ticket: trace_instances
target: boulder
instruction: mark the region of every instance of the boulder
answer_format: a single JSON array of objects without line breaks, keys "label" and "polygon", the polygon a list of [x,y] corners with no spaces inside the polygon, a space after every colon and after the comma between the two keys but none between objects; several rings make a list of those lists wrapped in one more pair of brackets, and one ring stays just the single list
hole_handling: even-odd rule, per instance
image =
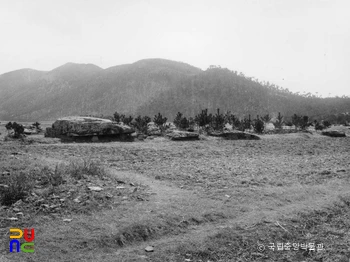
[{"label": "boulder", "polygon": [[215,131],[208,134],[211,136],[222,137],[229,140],[260,140],[260,137],[254,134],[243,132],[238,131],[230,132],[223,132]]},{"label": "boulder", "polygon": [[177,140],[175,141],[184,140],[198,140],[199,138],[199,134],[197,133],[185,131],[174,130],[172,131],[167,133],[166,136],[170,138],[172,140]]},{"label": "boulder", "polygon": [[107,119],[96,118],[92,117],[73,116],[71,117],[66,117],[59,119],[53,123],[51,128],[46,128],[45,137],[59,137],[64,136],[73,137],[92,136],[90,137],[99,136],[116,136],[134,133],[134,129],[128,126],[117,123]]},{"label": "boulder", "polygon": [[336,131],[324,131],[323,130],[322,135],[333,137],[346,137],[345,133],[344,132]]},{"label": "boulder", "polygon": [[147,124],[147,135],[152,136],[161,136],[162,134],[161,129],[153,122],[151,122]]}]

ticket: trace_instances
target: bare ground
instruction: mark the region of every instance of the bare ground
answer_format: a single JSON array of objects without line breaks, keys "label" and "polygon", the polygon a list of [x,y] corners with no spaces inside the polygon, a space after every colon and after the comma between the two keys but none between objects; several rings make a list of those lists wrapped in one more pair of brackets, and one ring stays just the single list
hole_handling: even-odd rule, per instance
[{"label": "bare ground", "polygon": [[[161,138],[132,142],[96,143],[80,143],[64,144],[54,139],[46,139],[41,136],[33,136],[30,142],[0,142],[0,172],[13,170],[16,166],[25,170],[33,165],[54,167],[58,163],[68,163],[73,160],[92,159],[101,163],[116,180],[94,181],[114,196],[108,205],[103,205],[90,212],[76,212],[72,209],[67,211],[39,213],[23,208],[24,215],[18,217],[18,221],[10,221],[5,218],[15,216],[11,207],[0,210],[2,242],[0,253],[0,261],[349,261],[350,255],[350,156],[349,130],[343,127],[348,133],[347,138],[330,138],[315,134],[264,135],[260,141],[228,141],[206,137],[198,141],[174,142]],[[8,253],[9,227],[35,227],[35,253]],[[272,243],[289,243],[312,243],[323,246],[324,250],[314,251],[309,248],[294,250],[271,250],[268,246]],[[146,246],[154,246],[154,252],[145,252]],[[69,222],[63,222],[65,218],[73,219]],[[126,188],[117,189],[121,184]]]}]

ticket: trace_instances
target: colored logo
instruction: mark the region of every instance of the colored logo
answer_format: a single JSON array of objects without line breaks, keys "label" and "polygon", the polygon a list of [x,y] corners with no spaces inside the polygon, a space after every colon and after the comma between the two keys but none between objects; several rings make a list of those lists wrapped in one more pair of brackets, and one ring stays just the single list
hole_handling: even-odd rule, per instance
[{"label": "colored logo", "polygon": [[[17,253],[21,251],[27,253],[33,253],[34,251],[34,243],[33,241],[35,237],[35,233],[34,229],[30,229],[30,232],[28,229],[24,229],[24,233],[21,229],[17,228],[10,228],[10,239],[13,239],[10,241],[9,248],[10,252],[14,252],[14,247]],[[26,242],[25,242],[21,244],[19,240],[20,239],[22,238],[23,237]]]}]

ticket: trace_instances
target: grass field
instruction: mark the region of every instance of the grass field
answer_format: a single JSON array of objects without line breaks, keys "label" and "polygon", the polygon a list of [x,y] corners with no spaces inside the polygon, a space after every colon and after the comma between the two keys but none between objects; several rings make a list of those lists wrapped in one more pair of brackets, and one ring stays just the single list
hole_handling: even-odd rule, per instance
[{"label": "grass field", "polygon": [[[0,228],[1,238],[0,261],[204,261],[350,261],[350,130],[345,127],[332,127],[347,132],[347,138],[331,138],[317,134],[299,133],[279,135],[261,135],[262,140],[246,141],[230,141],[207,137],[197,141],[176,142],[161,138],[148,139],[144,141],[101,143],[62,143],[57,139],[45,138],[41,135],[30,136],[24,141],[2,141],[6,131],[2,123],[0,127],[0,185],[12,181],[27,181],[29,195],[11,205],[0,205]],[[35,229],[35,253],[9,253],[9,231],[11,227]],[[147,246],[153,246],[154,252],[145,252]],[[269,247],[274,242],[275,250]],[[90,187],[100,187],[96,191]]]}]

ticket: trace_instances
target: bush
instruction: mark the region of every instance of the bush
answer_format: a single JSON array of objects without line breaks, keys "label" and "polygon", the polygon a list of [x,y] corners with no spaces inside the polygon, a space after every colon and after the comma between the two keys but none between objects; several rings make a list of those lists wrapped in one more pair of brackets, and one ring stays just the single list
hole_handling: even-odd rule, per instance
[{"label": "bush", "polygon": [[251,115],[249,115],[248,118],[244,118],[244,119],[245,120],[241,121],[241,125],[240,129],[241,131],[245,131],[247,129],[251,129],[251,125],[252,123],[251,119]]},{"label": "bush", "polygon": [[43,167],[41,170],[39,175],[37,176],[40,181],[40,184],[45,186],[46,185],[51,185],[55,187],[60,185],[63,183],[64,179],[63,180],[63,175],[66,171],[66,169],[64,165],[56,165],[55,169],[53,170],[52,170],[47,166]]},{"label": "bush", "polygon": [[12,128],[12,122],[8,122],[5,126],[5,128],[7,129],[8,135],[9,133]]},{"label": "bush", "polygon": [[284,118],[279,111],[277,118],[275,122],[273,122],[274,127],[277,129],[282,129],[282,127],[284,122],[283,118],[284,120]]},{"label": "bush", "polygon": [[200,127],[205,127],[203,126],[211,125],[212,121],[212,114],[208,114],[208,109],[204,109],[200,114],[196,115],[194,120],[196,124]]},{"label": "bush", "polygon": [[179,129],[186,129],[190,127],[190,121],[185,117],[183,117],[183,114],[179,112],[178,112],[173,122],[175,126]]},{"label": "bush", "polygon": [[213,129],[218,131],[222,131],[225,125],[225,118],[223,114],[221,114],[219,109],[218,107],[217,112],[212,118],[212,125]]},{"label": "bush", "polygon": [[325,128],[324,125],[323,125],[316,121],[315,125],[315,129],[316,131],[319,130],[323,130]]},{"label": "bush", "polygon": [[133,117],[131,116],[127,117],[123,115],[122,114],[121,121],[122,122],[126,125],[130,125],[133,119]]},{"label": "bush", "polygon": [[117,112],[116,111],[113,115],[113,118],[115,122],[120,123],[122,120],[123,118],[124,120],[125,116],[126,115],[120,114]]},{"label": "bush", "polygon": [[167,118],[162,116],[159,112],[158,115],[155,115],[154,118],[153,122],[160,128],[163,128],[165,123],[167,122]]},{"label": "bush", "polygon": [[83,161],[70,162],[69,167],[68,165],[67,171],[72,177],[78,180],[82,179],[85,176],[96,176],[100,178],[104,177],[107,174],[104,168],[96,162],[89,160],[84,159]]},{"label": "bush", "polygon": [[38,122],[36,122],[31,125],[33,126],[37,129],[41,129],[40,126],[41,124]]},{"label": "bush", "polygon": [[323,121],[323,124],[325,128],[329,128],[331,125],[331,123],[330,122],[326,120],[327,121]]},{"label": "bush", "polygon": [[34,184],[33,185],[33,180],[28,177],[29,175],[22,172],[17,173],[16,171],[15,173],[13,173],[9,176],[3,182],[5,186],[0,187],[0,203],[3,205],[9,206],[13,204],[19,200],[22,200],[26,198],[29,194],[33,188]]},{"label": "bush", "polygon": [[264,120],[263,122],[259,117],[260,116],[257,116],[257,120],[256,118],[253,122],[253,128],[255,132],[260,134],[263,133],[263,132],[265,128]]},{"label": "bush", "polygon": [[147,133],[147,125],[150,121],[151,123],[151,118],[147,116],[141,117],[139,114],[139,116],[135,118],[133,122],[131,124],[136,130],[136,131],[140,133],[145,134]]}]

